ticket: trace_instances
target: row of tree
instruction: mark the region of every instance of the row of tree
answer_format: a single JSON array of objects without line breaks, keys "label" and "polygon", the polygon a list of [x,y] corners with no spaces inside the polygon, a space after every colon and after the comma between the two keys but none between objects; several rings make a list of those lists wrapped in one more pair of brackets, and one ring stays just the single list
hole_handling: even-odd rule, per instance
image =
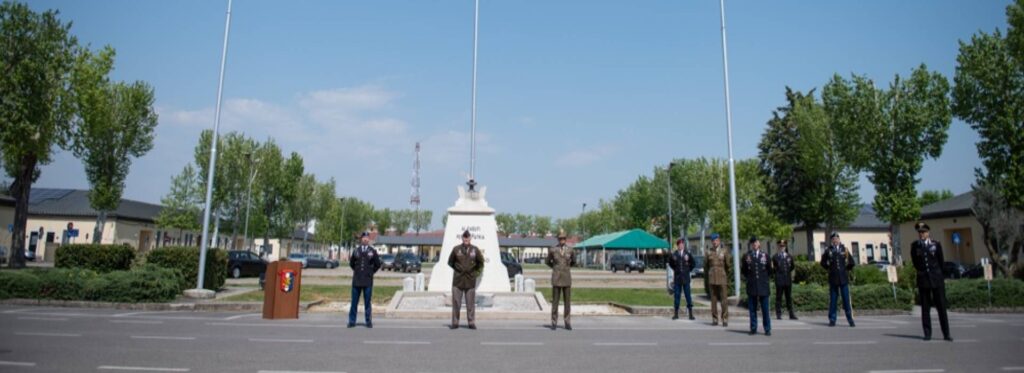
[{"label": "row of tree", "polygon": [[152,148],[157,115],[153,107],[154,90],[146,82],[115,82],[109,76],[114,67],[115,50],[109,46],[94,51],[87,45],[81,45],[70,32],[71,24],[60,21],[57,11],[34,12],[25,4],[6,1],[0,4],[0,97],[0,163],[12,182],[6,189],[15,199],[15,214],[9,264],[13,267],[23,267],[28,204],[32,185],[40,175],[40,166],[50,163],[57,148],[70,151],[83,162],[90,188],[89,199],[92,208],[99,212],[93,242],[101,242],[106,214],[119,206],[132,160],[145,154]]}]

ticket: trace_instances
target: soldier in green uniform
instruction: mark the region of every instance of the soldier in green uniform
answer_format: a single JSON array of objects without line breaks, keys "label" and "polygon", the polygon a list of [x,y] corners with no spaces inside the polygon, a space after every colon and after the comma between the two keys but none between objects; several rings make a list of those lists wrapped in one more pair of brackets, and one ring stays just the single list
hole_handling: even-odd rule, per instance
[{"label": "soldier in green uniform", "polygon": [[[723,327],[728,326],[728,279],[727,275],[731,261],[731,256],[726,248],[722,247],[719,235],[716,233],[711,234],[712,243],[712,247],[707,250],[705,258],[705,282],[710,291],[712,320],[712,325],[717,326],[720,320]],[[721,307],[721,311],[719,314],[719,307]]]},{"label": "soldier in green uniform", "polygon": [[571,274],[571,268],[575,263],[575,256],[572,249],[566,247],[566,234],[562,230],[558,237],[558,244],[549,249],[545,264],[552,268],[552,276],[551,280],[553,301],[551,311],[552,322],[550,328],[555,331],[557,327],[558,308],[560,296],[564,298],[564,304],[563,317],[566,330],[572,330],[570,313],[571,315],[571,287],[572,283]]},{"label": "soldier in green uniform", "polygon": [[449,329],[458,329],[462,299],[465,299],[467,312],[468,329],[476,329],[475,322],[475,290],[477,283],[477,279],[483,270],[484,262],[483,254],[478,247],[471,245],[471,233],[467,230],[462,235],[462,244],[453,248],[448,260],[448,264],[454,271],[452,294],[452,321]]}]

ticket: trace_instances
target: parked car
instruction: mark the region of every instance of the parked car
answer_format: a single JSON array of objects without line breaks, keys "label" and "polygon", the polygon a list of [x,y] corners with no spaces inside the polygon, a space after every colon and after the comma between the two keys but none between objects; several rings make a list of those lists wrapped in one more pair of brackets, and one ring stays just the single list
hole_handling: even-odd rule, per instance
[{"label": "parked car", "polygon": [[539,264],[543,261],[541,257],[531,257],[523,260],[523,263],[532,264]]},{"label": "parked car", "polygon": [[340,266],[340,263],[338,259],[333,259],[327,258],[329,259],[324,259],[329,263],[330,267],[327,267],[331,269],[336,268]]},{"label": "parked car", "polygon": [[325,268],[329,269],[333,268],[333,264],[329,260],[325,259],[322,255],[318,254],[307,254],[306,257],[307,261],[306,266],[309,268]]},{"label": "parked car", "polygon": [[984,268],[981,264],[977,264],[971,266],[967,268],[962,275],[962,278],[973,279],[984,278]]},{"label": "parked car", "polygon": [[8,258],[7,251],[8,253],[6,246],[0,246],[0,265],[6,265],[8,262]]},{"label": "parked car", "polygon": [[501,258],[502,264],[506,267],[508,274],[508,278],[513,278],[518,274],[522,274],[523,272],[522,265],[510,254],[505,252],[501,252]]},{"label": "parked car", "polygon": [[392,268],[397,271],[406,272],[421,272],[422,262],[418,256],[410,252],[403,252],[395,256]]},{"label": "parked car", "polygon": [[943,263],[942,271],[944,278],[949,279],[958,279],[963,278],[965,273],[967,272],[967,268],[961,264],[956,262],[950,262],[948,261]]},{"label": "parked car", "polygon": [[307,268],[308,266],[308,260],[305,254],[299,253],[292,253],[288,255],[288,260],[292,261],[301,262],[302,264],[302,268]]},{"label": "parked car", "polygon": [[879,270],[884,272],[888,270],[886,269],[891,265],[889,261],[885,260],[881,260],[879,261],[869,261],[869,264],[875,265]]},{"label": "parked car", "polygon": [[228,251],[228,275],[235,279],[247,276],[260,276],[264,274],[268,263],[253,253],[246,251],[236,250]]},{"label": "parked car", "polygon": [[704,278],[704,267],[703,269],[704,261],[704,256],[693,256],[695,267],[691,272],[691,278]]},{"label": "parked car", "polygon": [[389,254],[381,254],[380,259],[382,264],[381,269],[384,270],[388,270],[395,271],[395,255]]},{"label": "parked car", "polygon": [[617,272],[619,270],[623,270],[629,273],[635,270],[644,273],[645,269],[645,263],[637,258],[634,254],[616,254],[610,259],[609,265],[613,273]]}]

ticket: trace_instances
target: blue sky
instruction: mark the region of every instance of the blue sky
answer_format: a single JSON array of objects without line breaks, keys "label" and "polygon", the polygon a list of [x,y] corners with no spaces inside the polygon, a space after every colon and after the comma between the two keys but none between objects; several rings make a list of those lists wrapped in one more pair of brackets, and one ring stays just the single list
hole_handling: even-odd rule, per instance
[{"label": "blue sky", "polygon": [[[585,201],[592,206],[671,158],[727,156],[718,1],[482,1],[481,7],[478,91],[478,181],[489,187],[489,203],[498,210],[565,217],[576,215]],[[381,207],[408,208],[414,142],[422,141],[422,207],[435,211],[435,223],[456,198],[455,186],[465,182],[468,169],[473,5],[468,0],[292,1],[239,0],[234,2],[225,86],[222,131],[241,131],[260,140],[273,136],[284,150],[302,153],[308,170],[322,179],[337,178],[339,194],[357,196]],[[958,43],[980,30],[1005,29],[1005,1],[900,1],[816,2],[785,0],[726,2],[736,159],[756,157],[756,146],[773,109],[783,104],[785,85],[803,91],[823,85],[834,74],[865,73],[881,85],[923,63],[952,79]],[[170,178],[192,159],[192,150],[201,129],[212,128],[226,1],[33,1],[29,3],[36,10],[58,8],[80,40],[97,47],[108,43],[117,49],[116,80],[146,80],[155,87],[160,118],[154,151],[133,162],[125,197],[156,203],[167,191]],[[975,131],[955,120],[941,159],[926,161],[919,189],[949,189],[956,193],[968,192],[978,160]],[[81,163],[65,152],[44,169],[37,186],[88,188]],[[861,201],[870,203],[875,190],[862,176]]]}]

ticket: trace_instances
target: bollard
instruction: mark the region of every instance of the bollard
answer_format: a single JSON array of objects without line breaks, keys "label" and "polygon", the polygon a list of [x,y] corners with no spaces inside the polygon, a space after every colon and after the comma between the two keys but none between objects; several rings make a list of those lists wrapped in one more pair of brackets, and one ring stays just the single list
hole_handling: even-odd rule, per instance
[{"label": "bollard", "polygon": [[403,292],[412,292],[414,289],[414,279],[411,277],[407,277],[403,279]]},{"label": "bollard", "polygon": [[536,291],[536,289],[535,280],[531,279],[526,279],[524,282],[524,291],[528,293],[532,293]]},{"label": "bollard", "polygon": [[418,273],[415,278],[415,291],[419,292],[423,292],[425,289],[425,275],[422,273]]},{"label": "bollard", "polygon": [[521,274],[516,274],[514,278],[515,284],[515,292],[523,292],[524,290],[524,276]]}]

